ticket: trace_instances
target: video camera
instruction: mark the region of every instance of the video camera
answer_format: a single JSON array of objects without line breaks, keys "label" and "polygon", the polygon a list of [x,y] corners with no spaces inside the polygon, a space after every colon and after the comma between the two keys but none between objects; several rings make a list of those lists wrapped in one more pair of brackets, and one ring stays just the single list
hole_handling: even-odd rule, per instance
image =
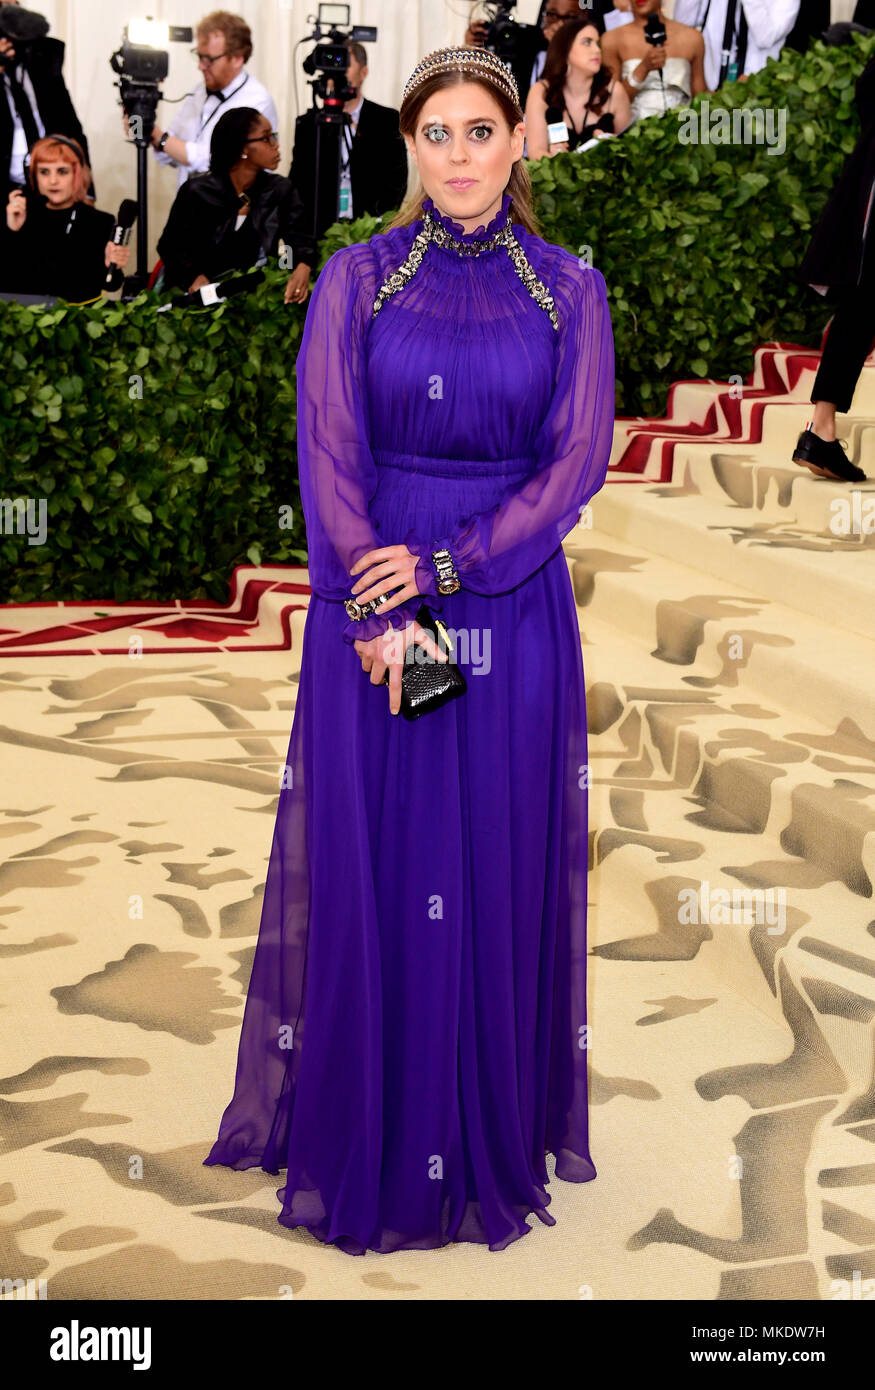
[{"label": "video camera", "polygon": [[522,54],[530,52],[532,48],[532,36],[530,32],[538,28],[516,20],[511,16],[518,0],[498,0],[498,2],[484,6],[489,16],[485,23],[484,46],[493,52],[512,67]]},{"label": "video camera", "polygon": [[[303,69],[308,75],[319,74],[310,83],[315,96],[320,97],[328,108],[340,108],[355,95],[355,91],[349,84],[345,75],[348,68],[350,55],[345,41],[373,42],[377,40],[377,26],[349,25],[350,6],[346,4],[331,4],[319,3],[318,16],[314,31],[309,37],[316,42],[316,46],[303,62]],[[320,42],[326,36],[331,42]]]},{"label": "video camera", "polygon": [[[23,9],[19,5],[5,4],[0,7],[0,38],[5,38],[14,45],[14,56],[11,61],[16,64],[21,60],[26,67],[28,50],[33,43],[45,37],[49,32],[49,23],[42,15]],[[10,61],[9,55],[0,54],[0,70]]]},{"label": "video camera", "polygon": [[148,147],[158,103],[161,97],[160,84],[169,74],[169,52],[158,44],[173,42],[192,43],[193,32],[190,27],[170,26],[148,19],[131,22],[124,30],[121,45],[110,57],[110,65],[119,76],[119,80],[115,85],[119,88],[122,106],[129,122],[135,143],[144,148]]},{"label": "video camera", "polygon": [[158,103],[162,95],[159,84],[167,77],[169,69],[169,51],[163,46],[170,42],[192,43],[193,32],[190,27],[169,26],[148,18],[130,22],[124,29],[120,48],[110,56],[110,65],[120,78],[117,83],[130,134],[137,150],[137,273],[126,280],[122,298],[132,298],[147,285],[148,230],[147,217],[147,159]]}]

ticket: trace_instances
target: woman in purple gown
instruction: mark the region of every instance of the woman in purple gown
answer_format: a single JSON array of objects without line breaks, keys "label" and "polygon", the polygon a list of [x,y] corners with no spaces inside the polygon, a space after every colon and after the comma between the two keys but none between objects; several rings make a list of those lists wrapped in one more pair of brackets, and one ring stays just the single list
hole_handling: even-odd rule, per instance
[{"label": "woman in purple gown", "polygon": [[[316,281],[298,357],[298,457],[312,587],[294,718],[239,1049],[235,1090],[206,1163],[286,1173],[278,1219],[354,1255],[477,1241],[496,1251],[530,1231],[529,1213],[551,1226],[545,1153],[554,1154],[556,1177],[579,1183],[596,1177],[588,1141],[586,989],[587,761],[584,677],[575,603],[562,541],[606,476],[614,414],[613,340],[604,280],[597,269],[537,235],[523,153],[524,124],[515,82],[503,62],[482,48],[430,53],[405,87],[400,124],[415,166],[411,192],[388,231],[333,253]],[[426,639],[413,618],[423,602],[450,628],[467,692],[413,722],[397,717],[404,645]],[[389,592],[376,611],[361,608]]]}]

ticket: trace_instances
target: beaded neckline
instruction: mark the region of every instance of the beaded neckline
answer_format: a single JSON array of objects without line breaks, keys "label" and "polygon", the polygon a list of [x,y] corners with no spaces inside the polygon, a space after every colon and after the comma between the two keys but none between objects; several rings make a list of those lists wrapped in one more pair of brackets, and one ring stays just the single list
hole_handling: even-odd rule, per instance
[{"label": "beaded neckline", "polygon": [[[405,258],[399,266],[388,273],[380,286],[373,304],[372,317],[377,314],[385,303],[405,288],[421,266],[429,247],[433,245],[465,258],[480,255],[485,251],[502,248],[507,252],[517,274],[532,298],[547,314],[554,330],[559,331],[559,320],[554,299],[548,288],[538,277],[514,232],[509,207],[512,195],[504,194],[501,209],[487,226],[477,227],[473,233],[464,233],[460,225],[436,211],[430,198],[423,201],[423,218],[411,224],[414,235]],[[462,234],[454,237],[449,228]]]},{"label": "beaded neckline", "polygon": [[442,244],[457,243],[449,249],[460,247],[471,248],[475,253],[483,250],[494,249],[503,242],[496,238],[504,229],[509,219],[509,211],[513,200],[511,194],[506,192],[503,196],[499,211],[487,225],[481,224],[471,232],[465,232],[463,225],[438,210],[430,197],[426,197],[422,203],[423,214],[428,214],[435,225],[446,233]]}]

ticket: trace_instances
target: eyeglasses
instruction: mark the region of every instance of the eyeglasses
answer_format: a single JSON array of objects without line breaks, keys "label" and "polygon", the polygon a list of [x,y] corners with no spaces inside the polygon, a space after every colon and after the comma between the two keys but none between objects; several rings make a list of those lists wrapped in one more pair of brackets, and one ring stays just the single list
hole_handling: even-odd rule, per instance
[{"label": "eyeglasses", "polygon": [[195,58],[198,66],[202,66],[207,63],[211,68],[213,64],[220,59],[231,55],[226,51],[217,55],[202,54],[196,48],[189,51],[194,58]]},{"label": "eyeglasses", "polygon": [[544,11],[543,18],[544,21],[551,22],[558,20],[564,20],[573,18],[575,16],[549,8]]},{"label": "eyeglasses", "polygon": [[273,144],[279,142],[279,133],[276,131],[272,131],[259,137],[254,137],[245,141],[245,143],[253,143],[264,142]]}]

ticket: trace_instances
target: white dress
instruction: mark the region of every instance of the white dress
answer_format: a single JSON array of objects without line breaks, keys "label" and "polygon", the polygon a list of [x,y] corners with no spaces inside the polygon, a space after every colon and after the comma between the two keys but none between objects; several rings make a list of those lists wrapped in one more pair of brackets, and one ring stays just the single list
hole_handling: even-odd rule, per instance
[{"label": "white dress", "polygon": [[[692,98],[691,89],[691,65],[689,59],[677,58],[667,58],[663,69],[650,71],[641,86],[635,93],[631,105],[632,118],[636,120],[690,104]],[[622,70],[623,81],[628,81],[641,62],[638,57],[623,61]]]}]

